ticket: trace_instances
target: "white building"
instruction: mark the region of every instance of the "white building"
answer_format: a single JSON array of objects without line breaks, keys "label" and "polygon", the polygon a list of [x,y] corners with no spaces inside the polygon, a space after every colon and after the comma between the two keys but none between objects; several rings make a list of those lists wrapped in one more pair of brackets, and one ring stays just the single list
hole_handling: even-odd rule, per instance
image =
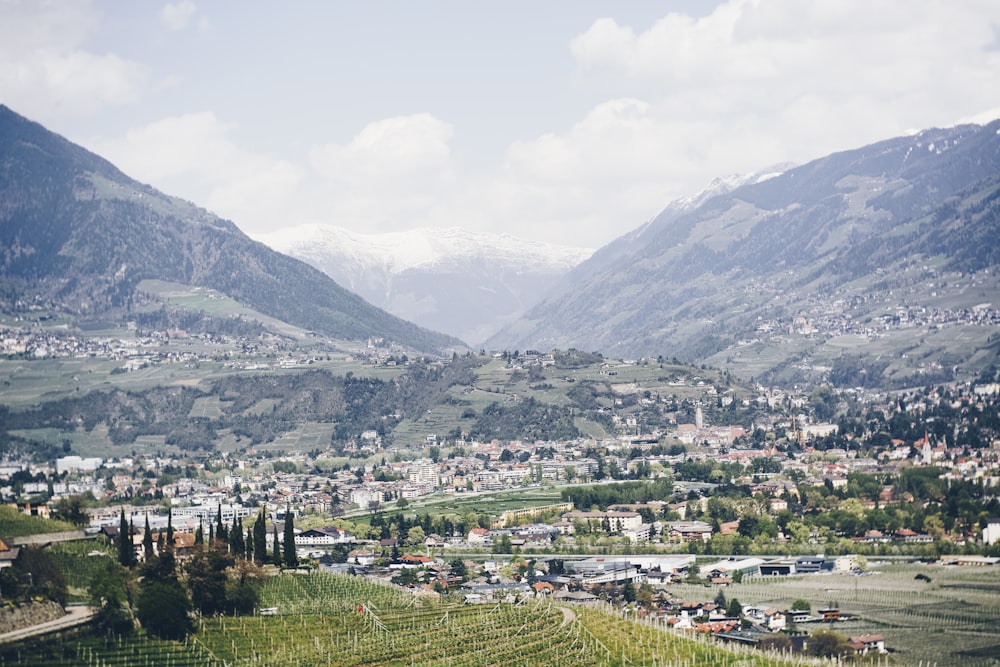
[{"label": "white building", "polygon": [[983,530],[983,542],[987,545],[993,545],[1000,541],[1000,518],[989,518],[987,525]]}]

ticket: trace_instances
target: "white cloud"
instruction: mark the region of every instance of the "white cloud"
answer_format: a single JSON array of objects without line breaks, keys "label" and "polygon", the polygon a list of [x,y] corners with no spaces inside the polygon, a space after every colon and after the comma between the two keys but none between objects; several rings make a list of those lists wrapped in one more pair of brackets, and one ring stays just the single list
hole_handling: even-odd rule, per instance
[{"label": "white cloud", "polygon": [[600,19],[570,43],[580,87],[611,96],[566,130],[514,142],[506,153],[504,186],[491,189],[513,219],[529,219],[594,240],[607,241],[613,224],[618,234],[653,215],[671,199],[693,193],[717,176],[756,170],[777,162],[800,161],[905,133],[908,128],[952,124],[970,116],[981,120],[1000,104],[1000,89],[986,82],[1000,80],[1000,54],[990,50],[1000,18],[1000,6],[993,3],[946,4],[931,0],[899,4],[849,1],[803,3],[796,0],[732,0],[701,19],[671,13],[640,33],[611,19]]},{"label": "white cloud", "polygon": [[161,22],[167,29],[175,31],[182,30],[188,27],[197,12],[197,6],[190,0],[182,0],[179,2],[166,4],[160,11],[160,18]]},{"label": "white cloud", "polygon": [[335,217],[340,225],[348,221],[362,225],[365,231],[384,231],[408,229],[420,222],[433,224],[434,210],[458,191],[457,164],[449,146],[454,132],[452,126],[429,113],[388,118],[368,124],[346,144],[332,143],[315,147],[309,152],[309,162],[320,181],[318,185],[326,195],[325,215]]},{"label": "white cloud", "polygon": [[130,129],[123,139],[92,143],[90,147],[113,162],[129,175],[173,195],[180,196],[249,228],[267,227],[282,219],[306,176],[304,168],[290,161],[245,150],[229,137],[235,126],[222,122],[210,111],[165,118],[141,127]]},{"label": "white cloud", "polygon": [[375,185],[381,180],[405,187],[411,184],[439,178],[450,170],[451,156],[449,144],[453,134],[452,126],[428,113],[409,116],[394,117],[367,124],[347,145],[329,144],[313,148],[309,157],[316,170],[330,180],[358,185],[363,184]]},{"label": "white cloud", "polygon": [[96,112],[108,106],[128,104],[135,101],[148,82],[150,74],[148,67],[113,54],[98,55],[83,48],[83,44],[100,22],[100,14],[87,2],[37,2],[13,0],[3,3],[3,16],[0,22],[0,97],[12,108],[37,120],[48,121],[60,116]]}]

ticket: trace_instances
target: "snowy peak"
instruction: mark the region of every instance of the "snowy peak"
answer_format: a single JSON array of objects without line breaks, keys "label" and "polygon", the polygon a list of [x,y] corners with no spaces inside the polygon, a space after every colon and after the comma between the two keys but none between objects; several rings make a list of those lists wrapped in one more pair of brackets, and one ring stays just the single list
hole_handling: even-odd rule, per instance
[{"label": "snowy peak", "polygon": [[592,254],[590,249],[549,245],[504,234],[478,234],[456,229],[426,229],[380,234],[361,234],[331,226],[309,225],[255,237],[274,249],[302,260],[321,270],[340,284],[396,315],[417,323],[427,322],[471,344],[480,343],[536,303],[569,271]]},{"label": "snowy peak", "polygon": [[437,229],[426,228],[378,234],[363,234],[332,226],[304,225],[273,233],[257,235],[256,239],[278,251],[308,260],[318,260],[335,255],[358,264],[380,269],[394,275],[413,269],[430,269],[444,265],[458,265],[470,262],[483,261],[522,265],[526,271],[563,273],[592,255],[592,249],[553,245],[522,239],[506,234],[487,235],[465,231],[457,228]]}]

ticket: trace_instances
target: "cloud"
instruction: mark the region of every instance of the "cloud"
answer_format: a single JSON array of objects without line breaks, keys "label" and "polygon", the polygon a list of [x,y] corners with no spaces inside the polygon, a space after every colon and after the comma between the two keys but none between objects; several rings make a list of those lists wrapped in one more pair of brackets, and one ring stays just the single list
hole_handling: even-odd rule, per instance
[{"label": "cloud", "polygon": [[453,126],[427,113],[415,115],[395,117],[369,123],[347,145],[329,144],[316,147],[310,152],[310,160],[319,173],[330,180],[355,185],[363,184],[376,185],[380,181],[407,188],[418,187],[428,179],[440,179],[450,170],[451,154],[449,143],[453,134]]},{"label": "cloud", "polygon": [[0,23],[0,98],[19,112],[41,121],[50,121],[62,115],[93,113],[109,106],[133,103],[148,84],[150,76],[149,67],[114,54],[97,55],[84,49],[83,44],[99,25],[101,15],[87,2],[43,3],[13,0],[3,3],[3,19]]},{"label": "cloud", "polygon": [[160,11],[160,19],[162,24],[168,29],[174,31],[182,30],[188,27],[197,12],[197,6],[190,0],[182,0],[179,2],[166,4]]},{"label": "cloud", "polygon": [[308,160],[327,195],[327,216],[363,225],[366,231],[387,231],[408,229],[418,224],[428,224],[434,216],[431,212],[456,193],[459,186],[458,167],[450,146],[453,133],[452,125],[430,114],[422,114],[393,117],[369,123],[345,144],[331,143],[317,146],[310,150]]},{"label": "cloud", "polygon": [[986,82],[1000,80],[1000,55],[994,50],[1000,7],[994,3],[948,5],[931,1],[900,4],[860,2],[802,3],[795,0],[732,1],[699,18],[671,12],[641,32],[608,18],[598,20],[568,44],[577,66],[576,83],[583,90],[607,96],[569,129],[513,142],[504,157],[504,182],[487,189],[494,202],[515,219],[600,242],[609,240],[608,231],[623,232],[653,215],[673,198],[692,194],[718,176],[757,170],[778,162],[801,161],[908,132],[909,128],[952,124],[969,117],[981,120],[1000,105],[1000,89]]},{"label": "cloud", "polygon": [[171,194],[183,197],[248,227],[265,227],[282,218],[306,177],[304,168],[288,160],[252,152],[241,147],[229,136],[237,127],[220,121],[213,112],[195,112],[161,119],[147,125],[131,129],[119,140],[90,142],[90,148],[106,157],[131,176]]}]

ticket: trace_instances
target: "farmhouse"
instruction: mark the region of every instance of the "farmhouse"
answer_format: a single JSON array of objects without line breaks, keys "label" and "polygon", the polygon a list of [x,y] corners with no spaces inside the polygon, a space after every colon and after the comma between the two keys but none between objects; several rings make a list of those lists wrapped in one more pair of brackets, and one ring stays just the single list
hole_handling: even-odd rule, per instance
[{"label": "farmhouse", "polygon": [[859,654],[864,655],[872,651],[880,653],[886,653],[883,634],[866,634],[864,635],[850,637],[850,645]]}]

